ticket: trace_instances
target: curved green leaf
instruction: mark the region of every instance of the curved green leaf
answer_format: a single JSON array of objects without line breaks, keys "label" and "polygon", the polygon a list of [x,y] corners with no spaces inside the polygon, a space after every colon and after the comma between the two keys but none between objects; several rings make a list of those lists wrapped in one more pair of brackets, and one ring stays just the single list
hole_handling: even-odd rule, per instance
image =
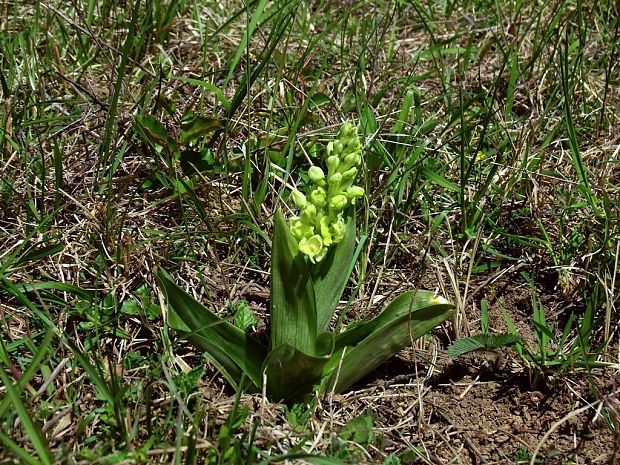
[{"label": "curved green leaf", "polygon": [[317,320],[314,288],[308,267],[303,256],[298,250],[298,245],[289,228],[281,212],[275,214],[272,249],[271,290],[271,348],[275,349],[283,345],[288,345],[310,355],[316,355],[317,332]]},{"label": "curved green leaf", "polygon": [[323,333],[319,338],[317,350],[318,355],[309,355],[287,344],[280,345],[269,353],[264,364],[264,372],[266,376],[267,394],[272,400],[290,402],[300,399],[304,395],[312,391],[313,387],[320,382],[323,370],[333,350],[334,339],[332,333]]},{"label": "curved green leaf", "polygon": [[404,315],[408,315],[411,311],[429,306],[438,300],[433,292],[424,290],[415,290],[405,292],[397,297],[376,317],[369,321],[358,323],[336,336],[335,350],[343,349],[346,346],[354,346],[370,335],[381,327]]},{"label": "curved green leaf", "polygon": [[168,273],[161,269],[156,272],[156,276],[159,286],[165,294],[171,314],[170,322],[172,327],[185,335],[188,340],[198,348],[204,351],[207,358],[222,374],[235,389],[239,389],[243,378],[247,376],[253,384],[250,388],[259,389],[262,385],[262,364],[267,355],[267,350],[262,344],[238,328],[217,316],[197,301],[174,282]]},{"label": "curved green leaf", "polygon": [[[329,375],[324,384],[324,390],[341,392],[396,354],[405,347],[440,324],[452,315],[453,305],[427,291],[410,291],[400,296],[388,305],[382,314],[369,322],[342,334],[336,341],[336,345],[342,347],[331,358],[324,372]],[[352,342],[356,340],[360,341],[352,347],[341,345],[345,342]]]}]

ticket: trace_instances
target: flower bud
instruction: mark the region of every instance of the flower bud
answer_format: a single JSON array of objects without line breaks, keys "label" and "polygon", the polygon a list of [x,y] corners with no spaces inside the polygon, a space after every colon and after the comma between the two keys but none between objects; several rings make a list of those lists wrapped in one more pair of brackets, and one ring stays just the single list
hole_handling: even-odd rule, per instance
[{"label": "flower bud", "polygon": [[361,156],[358,150],[347,155],[344,159],[344,164],[348,169],[348,167],[355,166],[359,164],[361,160]]},{"label": "flower bud", "polygon": [[354,137],[350,139],[349,139],[345,147],[345,151],[350,152],[348,153],[355,151],[361,145],[358,137]]},{"label": "flower bud", "polygon": [[359,186],[352,186],[347,189],[346,194],[347,198],[352,202],[353,202],[358,198],[360,198],[364,196],[365,192],[363,188]]},{"label": "flower bud", "polygon": [[342,153],[344,147],[342,143],[343,142],[337,141],[334,144],[334,152],[339,155],[340,154]]},{"label": "flower bud", "polygon": [[329,158],[332,154],[334,149],[334,145],[333,141],[331,141],[327,144],[326,149],[326,153]]},{"label": "flower bud", "polygon": [[358,170],[356,167],[353,167],[342,173],[342,182],[348,182],[353,180],[357,176]]},{"label": "flower bud", "polygon": [[317,187],[310,192],[310,200],[317,208],[321,208],[325,206],[327,202],[327,195],[324,189],[320,187]]},{"label": "flower bud", "polygon": [[291,198],[292,196],[293,201],[297,208],[301,209],[307,204],[307,200],[305,195],[295,188],[291,193]]},{"label": "flower bud", "polygon": [[351,138],[357,135],[357,131],[356,127],[352,125],[349,121],[348,121],[344,123],[339,132],[339,139],[348,138],[346,139]]},{"label": "flower bud", "polygon": [[342,174],[337,172],[335,173],[334,173],[328,178],[328,182],[330,185],[331,186],[339,186],[342,180]]},{"label": "flower bud", "polygon": [[323,171],[320,167],[316,166],[311,166],[308,171],[308,175],[311,181],[319,185],[323,185],[325,176]]},{"label": "flower bud", "polygon": [[315,205],[311,203],[308,203],[303,207],[301,217],[302,215],[302,220],[306,221],[308,223],[313,223],[315,219],[317,213],[317,209]]},{"label": "flower bud", "polygon": [[343,211],[347,204],[347,197],[344,195],[340,194],[335,196],[330,199],[329,204],[330,208],[338,212]]},{"label": "flower bud", "polygon": [[328,157],[327,156],[326,162],[328,169],[331,173],[335,172],[340,164],[340,160],[338,156],[333,155]]}]

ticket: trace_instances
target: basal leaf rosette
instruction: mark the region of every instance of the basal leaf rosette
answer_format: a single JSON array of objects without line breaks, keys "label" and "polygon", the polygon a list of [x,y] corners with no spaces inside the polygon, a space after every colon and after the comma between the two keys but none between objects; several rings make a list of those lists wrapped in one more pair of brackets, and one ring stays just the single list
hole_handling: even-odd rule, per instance
[{"label": "basal leaf rosette", "polygon": [[343,214],[346,208],[364,195],[364,188],[355,184],[362,158],[362,147],[355,127],[350,122],[346,122],[339,131],[337,139],[328,143],[323,161],[327,169],[327,176],[324,169],[318,166],[311,166],[308,170],[309,183],[304,193],[296,189],[292,191],[291,197],[300,214],[289,219],[289,224],[292,234],[298,242],[300,251],[313,263],[320,262],[326,255],[330,247],[340,242],[344,238],[345,225]]}]

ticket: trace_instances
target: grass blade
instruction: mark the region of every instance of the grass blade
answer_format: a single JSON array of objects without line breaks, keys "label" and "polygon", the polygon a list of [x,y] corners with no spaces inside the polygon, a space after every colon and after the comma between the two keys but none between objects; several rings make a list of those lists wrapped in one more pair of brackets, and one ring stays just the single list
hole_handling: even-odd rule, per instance
[{"label": "grass blade", "polygon": [[[0,380],[5,387],[7,395],[11,402],[13,407],[17,413],[28,436],[41,461],[45,465],[52,465],[54,461],[46,439],[39,426],[33,421],[13,383],[8,375],[3,368],[0,368]],[[0,339],[0,344],[4,351],[4,343]]]},{"label": "grass blade", "polygon": [[[28,366],[16,382],[16,390],[21,391],[26,384],[30,381],[35,374],[43,360],[51,343],[54,333],[52,329],[48,329],[46,334],[37,351],[34,355]],[[10,398],[7,396],[0,401],[0,417],[3,417],[7,409],[11,404]],[[0,350],[3,354],[3,360],[6,356],[7,360],[2,361],[8,364],[8,355],[4,345],[0,343]]]},{"label": "grass blade", "polygon": [[41,465],[41,462],[37,460],[22,448],[18,445],[9,437],[0,430],[0,443],[2,443],[15,455],[25,464],[32,465]]},{"label": "grass blade", "polygon": [[563,53],[559,53],[561,81],[565,107],[565,121],[571,154],[571,159],[578,176],[582,191],[586,198],[588,203],[596,214],[598,211],[598,207],[592,192],[585,167],[581,155],[573,122],[570,95],[575,93],[570,86],[569,80],[568,51],[568,33],[567,31],[566,42],[566,46]]}]

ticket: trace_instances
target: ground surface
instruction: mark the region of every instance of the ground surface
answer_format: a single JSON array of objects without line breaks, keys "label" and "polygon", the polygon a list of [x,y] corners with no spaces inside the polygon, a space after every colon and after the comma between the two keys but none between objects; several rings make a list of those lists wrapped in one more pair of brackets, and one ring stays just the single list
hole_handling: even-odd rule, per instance
[{"label": "ground surface", "polygon": [[[221,464],[264,463],[577,464],[620,463],[618,304],[618,264],[620,248],[620,13],[617,2],[329,2],[137,2],[3,2],[0,7],[0,394],[0,463],[132,464],[153,463]],[[262,394],[237,395],[201,354],[168,327],[167,303],[153,276],[162,267],[200,302],[231,322],[239,308],[249,308],[257,319],[251,332],[265,342],[269,331],[270,252],[274,213],[279,207],[291,215],[290,188],[305,183],[304,174],[347,119],[357,124],[365,148],[361,181],[368,194],[357,210],[358,237],[366,239],[341,305],[344,325],[376,316],[384,304],[406,289],[436,290],[455,304],[457,315],[342,394],[314,396],[292,407],[269,402]],[[445,353],[454,340],[481,334],[519,333],[521,344],[450,357]]]}]

